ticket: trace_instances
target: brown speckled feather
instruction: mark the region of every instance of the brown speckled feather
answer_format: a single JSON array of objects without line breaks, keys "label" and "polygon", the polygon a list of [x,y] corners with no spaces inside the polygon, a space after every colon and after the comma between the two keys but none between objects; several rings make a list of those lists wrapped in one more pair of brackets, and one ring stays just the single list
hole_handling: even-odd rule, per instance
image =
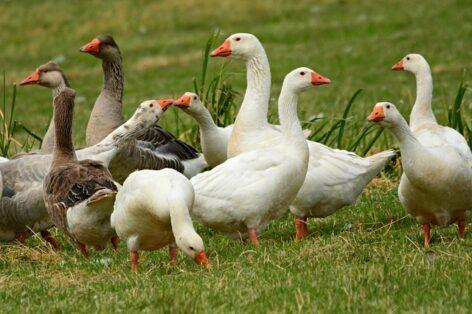
[{"label": "brown speckled feather", "polygon": [[57,227],[67,232],[68,228],[67,219],[67,211],[82,202],[87,200],[97,192],[104,189],[108,189],[117,192],[117,188],[108,169],[100,162],[89,160],[82,160],[64,164],[54,168],[47,175],[44,182],[45,200],[49,215]]}]

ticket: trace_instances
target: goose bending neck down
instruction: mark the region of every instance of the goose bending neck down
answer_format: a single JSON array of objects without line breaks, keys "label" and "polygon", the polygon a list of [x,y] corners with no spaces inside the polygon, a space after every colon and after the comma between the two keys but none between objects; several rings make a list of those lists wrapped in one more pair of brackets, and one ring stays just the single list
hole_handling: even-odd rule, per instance
[{"label": "goose bending neck down", "polygon": [[176,263],[177,254],[175,245],[196,262],[207,267],[210,265],[205,252],[203,241],[194,229],[189,212],[193,205],[194,199],[194,192],[193,187],[185,176],[172,169],[164,169],[159,171],[145,170],[134,172],[125,181],[122,188],[118,193],[111,218],[111,223],[119,236],[127,245],[131,255],[133,270],[138,271],[138,250],[156,250],[168,245],[172,263]]},{"label": "goose bending neck down", "polygon": [[285,78],[279,103],[279,113],[282,131],[278,133],[278,144],[273,146],[240,154],[230,159],[209,171],[198,175],[191,179],[196,194],[195,203],[191,213],[193,217],[206,225],[235,238],[248,236],[254,245],[258,244],[257,233],[265,227],[269,222],[282,216],[302,185],[307,171],[308,155],[308,149],[300,123],[297,116],[297,106],[298,94],[313,85],[312,76],[313,71],[307,68],[299,68],[289,73]]},{"label": "goose bending neck down", "polygon": [[[66,87],[71,87],[62,69],[54,62],[51,61],[39,67],[31,74],[21,81],[20,86],[35,85],[43,86],[51,89],[53,98],[59,95]],[[51,119],[48,129],[43,138],[40,153],[52,153],[54,145],[55,132],[54,119]]]},{"label": "goose bending neck down", "polygon": [[368,119],[388,129],[395,136],[399,143],[402,156],[403,173],[398,191],[400,200],[405,209],[421,223],[423,227],[425,246],[430,244],[430,224],[445,226],[457,221],[459,225],[459,234],[463,237],[466,220],[470,215],[472,200],[472,152],[465,152],[443,140],[434,142],[433,146],[429,142],[422,143],[412,131],[402,116],[393,104],[386,102],[376,104]]},{"label": "goose bending neck down", "polygon": [[[174,168],[188,177],[192,177],[207,167],[204,157],[189,145],[179,140],[174,136],[156,124],[145,133],[133,144],[123,150],[110,165],[110,170],[117,182],[123,182],[130,173],[139,169],[153,169]],[[101,59],[104,78],[104,82],[101,92],[96,100],[87,125],[86,134],[87,145],[93,145],[99,142],[124,122],[122,107],[124,83],[124,77],[122,69],[122,60],[121,53],[114,39],[107,34],[93,39],[90,43],[83,46],[80,50]]]}]

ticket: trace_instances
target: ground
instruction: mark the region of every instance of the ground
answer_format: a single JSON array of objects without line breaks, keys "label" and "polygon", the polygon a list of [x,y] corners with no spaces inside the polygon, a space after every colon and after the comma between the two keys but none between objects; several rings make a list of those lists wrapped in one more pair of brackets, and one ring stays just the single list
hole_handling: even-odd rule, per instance
[{"label": "ground", "polygon": [[[296,67],[307,66],[332,79],[333,84],[305,94],[300,100],[300,115],[303,120],[321,112],[330,117],[339,117],[349,97],[360,87],[364,90],[350,114],[356,128],[362,125],[376,101],[391,100],[407,116],[414,101],[415,85],[412,74],[391,72],[390,67],[408,52],[422,53],[431,64],[435,85],[433,107],[440,122],[447,122],[447,107],[453,102],[461,79],[470,80],[472,41],[472,2],[466,0],[436,1],[335,1],[170,1],[58,1],[47,0],[39,2],[0,1],[0,71],[5,71],[8,85],[19,81],[40,65],[52,59],[59,61],[78,93],[74,130],[75,144],[84,145],[84,125],[102,83],[100,61],[79,52],[78,48],[99,34],[108,33],[114,36],[122,51],[126,76],[125,95],[125,115],[130,116],[141,100],[162,97],[175,97],[192,88],[192,79],[200,74],[203,48],[207,39],[215,29],[221,29],[220,41],[233,32],[250,32],[258,36],[268,52],[273,76],[272,101],[274,105],[284,75]],[[119,255],[114,255],[110,248],[102,252],[92,252],[90,261],[85,261],[74,246],[61,236],[64,249],[55,253],[37,238],[29,239],[25,246],[14,244],[0,245],[0,303],[3,312],[34,311],[110,311],[128,308],[134,311],[171,310],[175,312],[243,312],[317,311],[340,312],[469,312],[472,307],[469,288],[472,277],[472,236],[468,231],[464,240],[458,239],[456,227],[434,228],[431,248],[423,249],[420,225],[404,213],[396,194],[398,179],[391,173],[367,189],[355,206],[348,207],[329,218],[309,221],[310,237],[300,243],[293,243],[294,230],[293,217],[289,214],[279,221],[272,223],[261,235],[261,247],[256,250],[251,246],[232,241],[199,226],[213,267],[209,270],[203,269],[181,254],[176,268],[168,264],[167,250],[144,253],[139,274],[131,273],[127,249],[121,242]],[[21,87],[18,92],[16,118],[36,133],[44,134],[52,110],[50,93],[41,87]],[[236,61],[229,65],[229,78],[235,90],[242,94],[245,86],[244,67]],[[174,107],[166,113],[160,124],[177,134],[181,133],[177,119],[188,121]],[[376,150],[395,147],[392,137],[384,135],[375,145]],[[464,101],[466,114],[470,117],[472,98],[470,91]],[[209,66],[212,72],[220,68],[224,60],[212,59]]]}]

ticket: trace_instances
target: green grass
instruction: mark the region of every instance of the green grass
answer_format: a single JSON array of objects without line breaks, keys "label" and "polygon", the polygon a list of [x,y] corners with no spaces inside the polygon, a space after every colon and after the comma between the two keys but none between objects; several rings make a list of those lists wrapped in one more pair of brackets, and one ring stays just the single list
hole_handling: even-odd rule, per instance
[{"label": "green grass", "polygon": [[[439,121],[470,133],[472,92],[457,87],[470,82],[471,65],[472,3],[466,0],[446,1],[370,1],[366,0],[278,1],[120,1],[46,1],[0,1],[0,72],[5,70],[7,83],[6,105],[12,103],[14,82],[18,82],[38,66],[54,58],[65,59],[61,64],[78,94],[74,134],[77,146],[84,145],[85,124],[102,82],[100,61],[77,51],[79,47],[101,33],[113,34],[123,53],[126,78],[125,91],[125,113],[129,117],[140,101],[156,97],[179,96],[184,92],[200,88],[202,81],[202,53],[209,36],[218,28],[221,33],[217,43],[233,32],[252,32],[260,38],[269,56],[273,78],[270,118],[275,121],[275,104],[283,76],[295,67],[308,66],[333,80],[333,84],[305,94],[300,98],[299,113],[304,122],[321,113],[327,118],[312,124],[313,131],[328,123],[314,138],[362,153],[369,147],[378,129],[367,129],[365,119],[377,101],[392,101],[407,117],[415,98],[415,84],[412,74],[391,72],[390,67],[408,52],[422,53],[432,65],[434,84],[433,108]],[[269,226],[261,235],[261,248],[256,250],[200,227],[213,266],[211,270],[202,269],[181,254],[177,268],[168,266],[167,250],[143,253],[140,274],[131,274],[128,254],[123,244],[117,256],[109,250],[92,253],[91,261],[84,261],[75,248],[62,237],[65,249],[53,252],[38,238],[29,239],[26,246],[0,244],[0,305],[3,312],[111,311],[129,309],[133,311],[171,310],[175,312],[281,312],[321,311],[338,312],[468,312],[472,307],[469,288],[472,277],[472,238],[469,231],[465,240],[459,240],[455,227],[434,228],[431,249],[423,249],[419,225],[404,213],[396,195],[397,176],[375,183],[363,194],[358,203],[328,218],[309,221],[310,237],[301,243],[293,243],[293,218],[289,215]],[[44,135],[52,110],[51,92],[39,87],[17,87],[15,118],[2,120],[20,125],[15,134],[23,141],[29,133]],[[189,118],[173,107],[159,123],[179,135],[194,141],[195,128]],[[242,63],[231,62],[225,66],[225,81],[236,92],[234,102],[240,104],[245,85],[245,72]],[[373,145],[374,151],[397,146],[392,137],[384,131]],[[211,80],[226,62],[210,58],[206,86],[211,88]],[[362,89],[350,107],[349,102],[358,89]],[[232,117],[223,115],[221,122],[226,124]],[[370,135],[361,139],[362,129]],[[109,266],[99,262],[109,258]],[[463,90],[465,98],[457,102]]]}]

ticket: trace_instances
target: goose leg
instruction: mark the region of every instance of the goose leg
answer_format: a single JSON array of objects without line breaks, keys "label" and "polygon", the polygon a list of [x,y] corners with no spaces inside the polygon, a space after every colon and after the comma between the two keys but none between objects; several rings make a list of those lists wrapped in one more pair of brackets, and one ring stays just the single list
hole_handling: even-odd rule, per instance
[{"label": "goose leg", "polygon": [[295,220],[296,232],[296,236],[295,241],[297,242],[301,240],[307,236],[308,234],[307,221],[307,217],[296,217]]},{"label": "goose leg", "polygon": [[466,219],[459,219],[458,222],[458,227],[459,237],[464,238],[465,234],[466,223]]},{"label": "goose leg", "polygon": [[111,241],[115,254],[119,253],[118,252],[118,246],[119,240],[117,236],[116,235],[111,238]]},{"label": "goose leg", "polygon": [[176,245],[175,247],[175,243],[173,243],[169,245],[169,252],[170,260],[170,264],[174,266],[177,264],[177,259],[178,251]]},{"label": "goose leg", "polygon": [[132,263],[132,267],[133,271],[137,272],[138,270],[138,252],[136,251],[131,251],[130,254],[131,259]]},{"label": "goose leg", "polygon": [[78,245],[82,254],[84,257],[84,258],[88,259],[89,258],[86,248],[85,244],[78,242]]},{"label": "goose leg", "polygon": [[55,249],[57,250],[61,248],[61,247],[60,243],[55,240],[49,231],[45,230],[44,230],[40,232],[41,237],[47,242]]},{"label": "goose leg", "polygon": [[431,232],[431,227],[429,223],[425,223],[427,224],[422,224],[422,226],[424,237],[424,245],[425,247],[429,247],[431,237],[430,230]]},{"label": "goose leg", "polygon": [[258,238],[256,229],[252,228],[249,228],[248,231],[248,236],[252,244],[257,247],[258,246],[259,246]]}]

